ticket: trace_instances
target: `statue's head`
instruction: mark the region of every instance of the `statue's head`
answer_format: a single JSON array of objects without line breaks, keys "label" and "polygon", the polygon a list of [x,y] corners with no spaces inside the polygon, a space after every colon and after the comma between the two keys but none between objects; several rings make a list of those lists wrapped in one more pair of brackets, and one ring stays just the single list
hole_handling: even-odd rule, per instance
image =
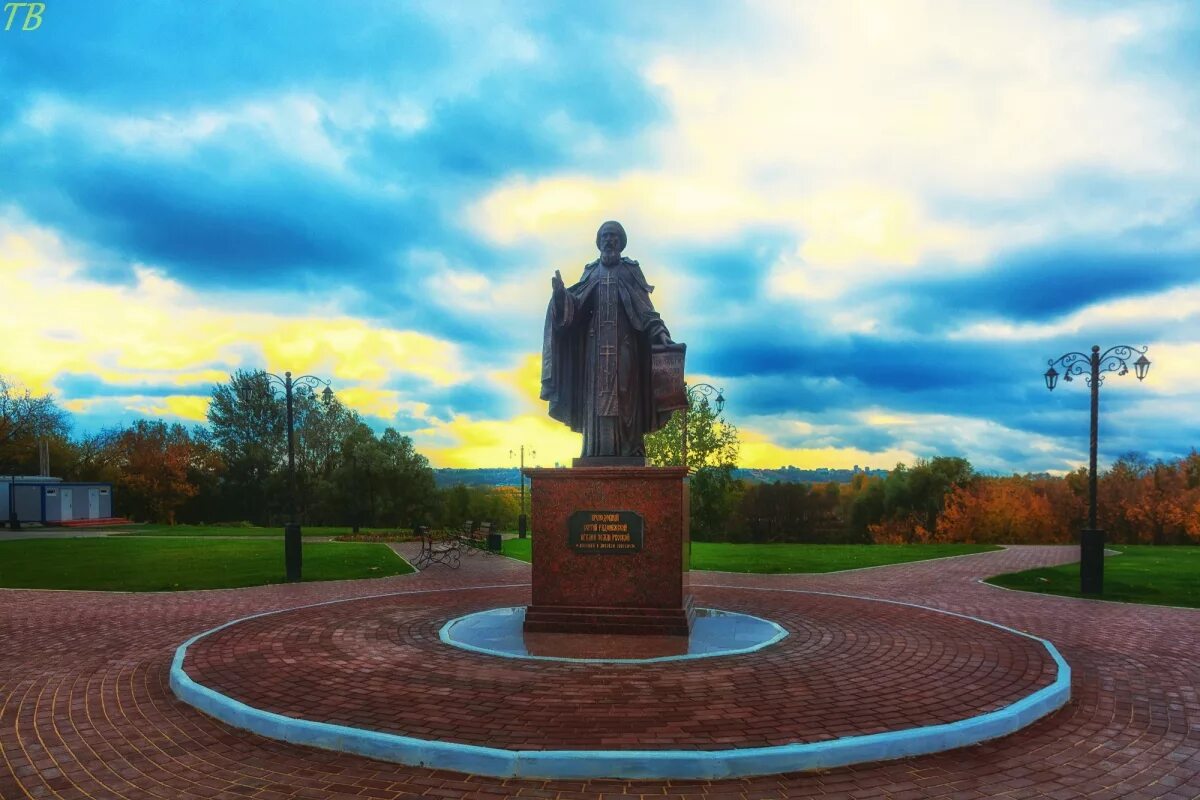
[{"label": "statue's head", "polygon": [[627,235],[622,225],[615,221],[607,221],[601,225],[596,236],[596,244],[601,254],[601,262],[607,265],[612,265],[620,261],[621,252],[625,249],[627,242]]}]

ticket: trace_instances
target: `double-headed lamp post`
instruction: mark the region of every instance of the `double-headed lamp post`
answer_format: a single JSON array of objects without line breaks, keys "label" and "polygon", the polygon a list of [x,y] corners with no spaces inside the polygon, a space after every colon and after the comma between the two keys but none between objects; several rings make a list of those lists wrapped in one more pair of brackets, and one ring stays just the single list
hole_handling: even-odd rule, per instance
[{"label": "double-headed lamp post", "polygon": [[1115,372],[1121,376],[1129,373],[1129,362],[1135,353],[1139,356],[1132,364],[1139,382],[1145,378],[1151,363],[1146,357],[1147,347],[1138,348],[1125,345],[1111,347],[1102,354],[1097,344],[1089,354],[1072,352],[1048,361],[1049,367],[1044,376],[1047,388],[1053,392],[1059,376],[1056,365],[1063,367],[1063,381],[1071,382],[1074,376],[1084,375],[1091,390],[1088,529],[1081,531],[1081,565],[1080,570],[1081,594],[1103,594],[1104,531],[1097,529],[1097,457],[1099,388],[1103,380],[1102,373]]},{"label": "double-headed lamp post", "polygon": [[277,384],[285,393],[288,452],[289,486],[289,505],[291,521],[285,524],[285,557],[286,575],[288,583],[301,581],[302,564],[301,529],[298,519],[296,477],[295,470],[294,419],[293,389],[298,386],[314,389],[322,384],[325,388],[322,394],[327,402],[332,395],[329,381],[310,375],[293,378],[289,370],[282,378],[272,373],[264,373],[271,390]]},{"label": "double-headed lamp post", "polygon": [[704,383],[699,383],[694,385],[686,387],[687,406],[683,409],[684,413],[682,424],[682,465],[688,468],[688,419],[693,398],[697,396],[710,397],[715,393],[715,405],[719,415],[723,410],[725,401],[722,389],[718,389],[710,384]]},{"label": "double-headed lamp post", "polygon": [[[524,473],[525,445],[520,445],[519,449],[520,467],[519,471],[520,479],[520,509],[518,521],[518,530],[519,538],[526,538],[527,534],[527,516],[525,510],[525,478]],[[530,459],[536,458],[536,450],[530,449]],[[509,457],[510,459],[517,455],[517,451],[509,450]]]}]

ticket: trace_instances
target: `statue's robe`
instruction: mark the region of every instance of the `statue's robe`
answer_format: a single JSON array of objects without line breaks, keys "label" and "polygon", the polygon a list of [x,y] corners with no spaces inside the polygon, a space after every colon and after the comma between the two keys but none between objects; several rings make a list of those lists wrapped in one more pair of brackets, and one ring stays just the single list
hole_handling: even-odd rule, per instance
[{"label": "statue's robe", "polygon": [[656,406],[651,380],[651,343],[668,330],[648,297],[654,289],[646,281],[636,260],[626,258],[609,268],[597,260],[587,265],[579,282],[565,289],[558,302],[552,295],[545,322],[540,398],[549,401],[549,415],[583,434],[582,456],[644,457],[644,435],[664,427],[672,412]]}]

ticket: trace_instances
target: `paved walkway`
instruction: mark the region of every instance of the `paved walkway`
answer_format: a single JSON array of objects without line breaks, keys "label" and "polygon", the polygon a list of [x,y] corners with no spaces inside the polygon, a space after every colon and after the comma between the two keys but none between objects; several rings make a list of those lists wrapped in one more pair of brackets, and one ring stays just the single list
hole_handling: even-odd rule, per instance
[{"label": "paved walkway", "polygon": [[[176,700],[166,684],[174,647],[191,635],[237,617],[327,600],[473,586],[520,597],[529,578],[527,566],[504,558],[467,556],[460,571],[436,567],[421,574],[373,580],[150,595],[0,590],[0,798],[305,798],[701,797],[716,798],[1014,798],[1200,798],[1200,611],[1073,600],[1010,592],[976,583],[984,575],[1074,559],[1075,547],[1017,547],[1003,552],[821,576],[754,576],[693,572],[697,592],[780,596],[760,589],[828,591],[912,602],[989,619],[1052,640],[1074,669],[1073,699],[1064,709],[1007,738],[937,755],[828,771],[719,782],[529,781],[480,778],[410,768],[285,744],[231,729]],[[414,608],[435,607],[449,595],[436,591],[410,600]]]}]

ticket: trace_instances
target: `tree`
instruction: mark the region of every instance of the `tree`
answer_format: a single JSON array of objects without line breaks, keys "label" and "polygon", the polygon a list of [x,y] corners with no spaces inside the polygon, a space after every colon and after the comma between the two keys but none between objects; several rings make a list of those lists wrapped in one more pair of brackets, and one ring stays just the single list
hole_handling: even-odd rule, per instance
[{"label": "tree", "polygon": [[387,428],[378,440],[381,463],[381,482],[385,489],[384,512],[388,520],[395,525],[407,524],[413,519],[427,517],[432,509],[435,484],[433,472],[426,457],[415,451],[410,437],[402,435],[392,428]]},{"label": "tree", "polygon": [[[338,444],[336,464],[330,476],[328,498],[322,501],[322,519],[330,522],[401,527],[434,521],[440,501],[436,494],[433,472],[426,458],[415,450],[411,439],[388,427],[378,438],[370,428],[357,420]],[[470,514],[465,499],[459,512]],[[472,517],[462,516],[459,523]]]},{"label": "tree", "polygon": [[938,517],[944,508],[946,497],[957,488],[969,485],[974,477],[974,470],[965,458],[939,456],[927,461],[921,458],[909,472],[908,480],[911,508],[914,513],[924,516],[923,526],[928,532],[936,530]]},{"label": "tree", "polygon": [[518,488],[509,486],[496,487],[470,486],[463,484],[456,484],[435,492],[437,503],[431,519],[437,526],[456,529],[466,521],[479,522],[492,522],[498,530],[510,530],[516,527],[519,508]]},{"label": "tree", "polygon": [[937,539],[942,541],[996,543],[1047,543],[1068,541],[1069,533],[1061,528],[1049,498],[1038,492],[1036,482],[1030,477],[1015,476],[979,479],[969,484],[956,486],[951,491],[937,525]]},{"label": "tree", "polygon": [[758,484],[741,487],[733,494],[731,501],[736,503],[734,531],[739,537],[757,541],[807,542],[844,542],[849,538],[843,516],[842,487],[835,482],[816,484],[777,481],[769,484]]},{"label": "tree", "polygon": [[[696,471],[690,483],[690,525],[692,532],[702,536],[714,536],[725,529],[737,504],[737,498],[742,488],[741,483],[733,478],[732,472],[737,463],[740,441],[736,427],[724,420],[706,397],[697,392],[689,395],[687,456],[688,466]],[[683,464],[683,412],[677,410],[664,428],[645,437],[647,463],[659,466],[679,466]]]},{"label": "tree", "polygon": [[883,514],[881,519],[890,517],[895,518],[906,515],[911,509],[912,505],[911,493],[909,487],[909,470],[906,464],[897,463],[895,467],[886,477],[883,484]]},{"label": "tree", "polygon": [[853,475],[848,491],[841,492],[842,518],[847,529],[847,537],[852,541],[871,541],[868,526],[882,521],[884,514],[884,479],[863,473]]},{"label": "tree", "polygon": [[341,493],[334,476],[343,459],[343,443],[360,426],[364,428],[368,438],[374,437],[356,412],[346,408],[332,392],[323,392],[317,396],[310,387],[300,386],[293,390],[298,504],[304,519],[340,523],[347,521],[346,506],[336,507],[336,499]]},{"label": "tree", "polygon": [[136,420],[136,422],[120,434],[115,443],[119,473],[117,488],[126,513],[137,518],[174,524],[176,511],[190,497],[198,493],[197,485],[188,479],[196,452],[187,430],[179,423],[168,426],[163,421]]},{"label": "tree", "polygon": [[726,531],[734,511],[737,507],[744,486],[741,481],[734,479],[731,464],[700,468],[691,480],[689,489],[691,533],[702,539],[718,537]]},{"label": "tree", "polygon": [[1159,460],[1138,480],[1134,495],[1124,506],[1124,515],[1134,526],[1138,539],[1157,545],[1178,543],[1187,538],[1187,528],[1188,516],[1200,494],[1194,489],[1189,488],[1185,460],[1169,465]]},{"label": "tree", "polygon": [[974,478],[973,470],[968,460],[957,457],[936,457],[930,460],[920,459],[912,468],[898,463],[883,482],[882,501],[883,513],[875,522],[868,522],[868,527],[876,541],[920,542],[930,540],[935,534],[938,517],[942,511],[947,495],[957,487],[968,485]]},{"label": "tree", "polygon": [[1130,516],[1129,510],[1137,505],[1140,482],[1150,469],[1150,462],[1141,453],[1131,452],[1120,455],[1107,471],[1097,476],[1097,525],[1106,531],[1106,539],[1115,542],[1137,542],[1139,537],[1137,531],[1140,524],[1138,520]]},{"label": "tree", "polygon": [[282,473],[286,455],[286,404],[273,392],[265,372],[239,370],[232,375],[228,383],[214,385],[207,416],[212,430],[212,440],[226,465],[221,484],[220,514],[228,519],[255,519],[264,525],[268,522],[272,505],[279,509],[284,509],[287,495],[286,478]]},{"label": "tree", "polygon": [[58,471],[64,479],[82,481],[98,481],[116,483],[120,475],[118,441],[123,431],[121,427],[112,427],[93,433],[85,433],[73,442],[67,442],[59,454],[52,448],[51,454],[52,464],[62,463]]},{"label": "tree", "polygon": [[198,490],[181,505],[177,513],[178,519],[184,522],[206,522],[212,520],[214,511],[219,508],[221,480],[225,467],[224,462],[212,439],[211,433],[206,427],[198,425],[193,427],[190,434],[191,442],[191,455],[188,468],[188,481]]},{"label": "tree", "polygon": [[[711,466],[729,465],[734,468],[737,464],[740,444],[737,428],[725,420],[709,402],[708,398],[694,392],[689,398],[688,435],[688,465],[695,469]],[[683,411],[674,412],[667,425],[658,431],[645,437],[645,446],[647,463],[658,466],[680,466],[683,462]]]},{"label": "tree", "polygon": [[70,418],[66,411],[58,407],[50,394],[36,396],[27,388],[23,388],[10,379],[0,376],[0,469],[36,474],[38,463],[38,439],[54,437],[66,438],[70,429]]},{"label": "tree", "polygon": [[1054,519],[1053,528],[1055,537],[1049,541],[1069,542],[1075,540],[1076,532],[1085,525],[1087,512],[1088,477],[1086,468],[1081,468],[1061,478],[1046,476],[1030,476],[1034,492],[1046,499]]}]

